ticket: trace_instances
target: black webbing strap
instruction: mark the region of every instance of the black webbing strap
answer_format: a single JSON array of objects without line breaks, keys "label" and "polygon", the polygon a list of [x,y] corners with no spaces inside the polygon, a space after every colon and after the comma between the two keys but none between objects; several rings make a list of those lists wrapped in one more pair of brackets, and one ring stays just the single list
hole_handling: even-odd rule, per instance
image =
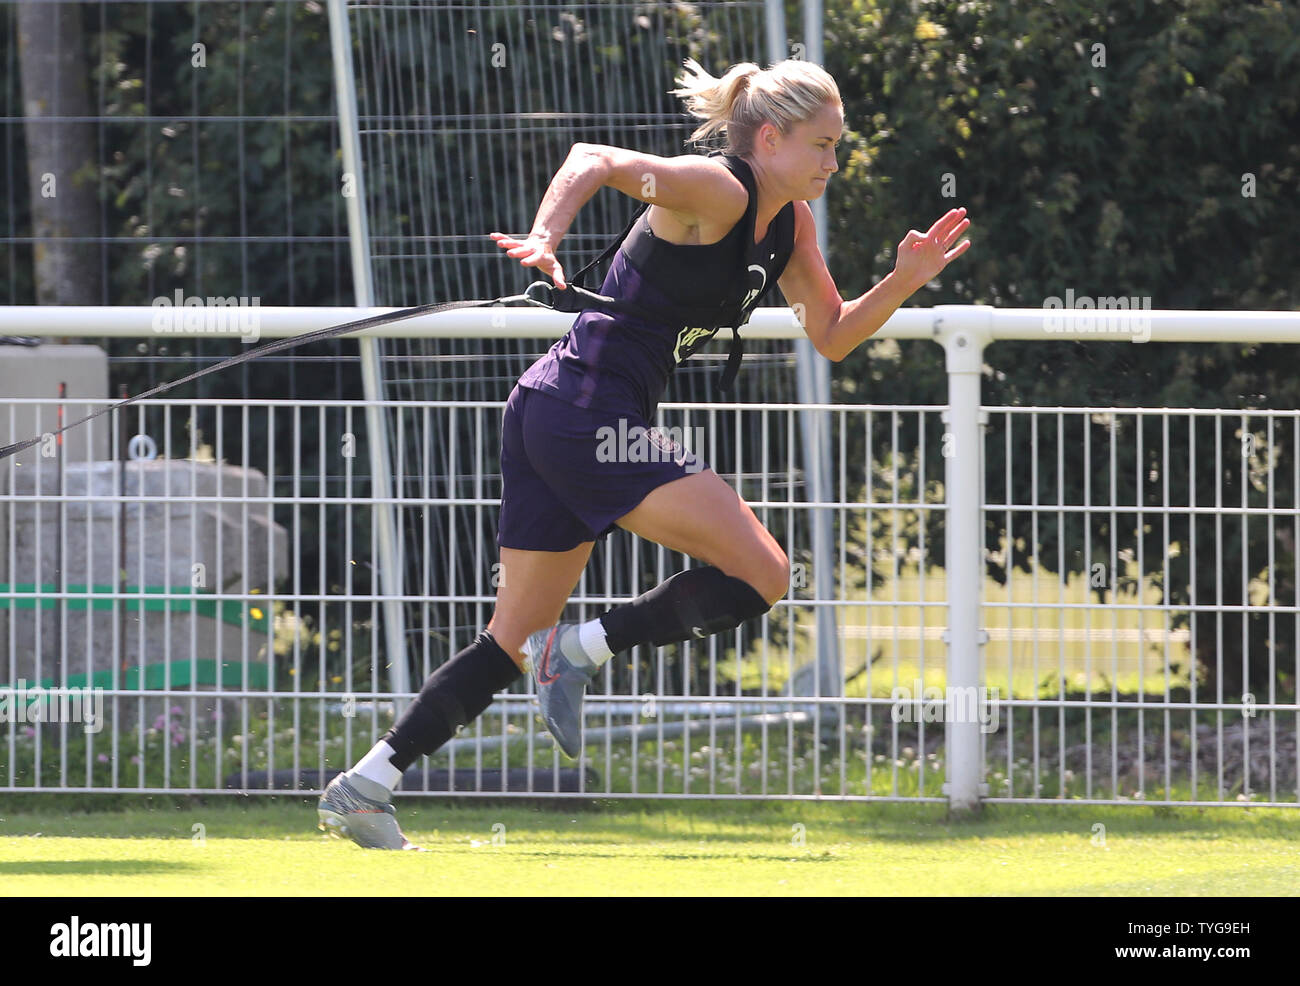
[{"label": "black webbing strap", "polygon": [[744,342],[740,335],[739,326],[732,327],[733,334],[728,353],[728,357],[725,367],[714,384],[719,393],[724,394],[728,391],[734,382],[740,369],[744,353]]},{"label": "black webbing strap", "polygon": [[524,294],[488,300],[460,301],[427,304],[361,319],[312,331],[301,335],[280,339],[246,351],[176,380],[168,382],[137,395],[109,405],[67,425],[22,442],[0,447],[0,460],[44,441],[48,436],[56,435],[107,412],[164,392],[208,374],[266,355],[309,343],[418,316],[465,308],[482,307],[519,302],[535,305],[548,305],[537,296],[539,285],[550,288],[545,282],[532,282]]},{"label": "black webbing strap", "polygon": [[[561,291],[548,284],[539,282],[549,295],[549,305],[559,311],[575,313],[587,308],[597,308],[630,315],[661,323],[666,316],[674,321],[687,325],[700,320],[700,308],[660,306],[659,310],[651,311],[629,300],[600,295],[584,285],[588,273],[614,255],[651,203],[645,202],[634,214],[623,230],[600,255],[589,262],[568,280],[566,289]],[[726,365],[715,381],[715,390],[722,396],[734,383],[743,359],[744,343],[739,330],[744,321],[744,311],[736,312],[733,306],[719,310],[718,325],[725,325],[729,319],[733,322],[733,332]]]},{"label": "black webbing strap", "polygon": [[[110,411],[165,392],[206,375],[250,360],[301,345],[414,317],[459,309],[491,306],[518,302],[551,308],[564,313],[576,313],[588,308],[599,308],[661,322],[666,315],[685,324],[699,320],[699,308],[669,307],[654,312],[626,299],[604,296],[586,287],[582,282],[592,269],[612,256],[650,204],[646,201],[635,213],[621,234],[597,257],[584,266],[568,283],[563,292],[547,281],[533,281],[523,294],[487,300],[459,301],[427,304],[349,322],[274,341],[246,351],[188,375],[112,404],[57,429],[18,443],[0,447],[1,460]],[[716,390],[721,394],[730,388],[740,368],[744,348],[739,329],[744,322],[745,313],[723,310],[718,325],[725,325],[728,318],[735,323],[726,366],[715,382]]]},{"label": "black webbing strap", "polygon": [[[535,282],[548,297],[550,306],[558,311],[572,313],[591,308],[599,308],[625,314],[631,314],[655,321],[663,321],[664,311],[652,312],[628,300],[600,295],[570,281],[563,292],[545,282]],[[738,374],[744,354],[744,343],[739,330],[742,323],[740,319],[736,319],[737,324],[732,326],[732,336],[726,365],[715,381],[715,390],[723,395],[732,385]]]},{"label": "black webbing strap", "polygon": [[622,233],[618,235],[602,253],[580,269],[576,275],[569,279],[569,283],[585,287],[584,281],[589,272],[598,265],[610,258],[623,242],[631,231],[640,217],[647,212],[650,206],[650,202],[644,202],[627,223]]}]

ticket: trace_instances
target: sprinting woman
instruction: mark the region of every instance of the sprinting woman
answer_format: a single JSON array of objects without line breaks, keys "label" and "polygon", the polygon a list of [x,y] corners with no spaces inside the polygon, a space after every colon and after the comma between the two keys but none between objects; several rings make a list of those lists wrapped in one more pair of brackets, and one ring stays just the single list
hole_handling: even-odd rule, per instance
[{"label": "sprinting woman", "polygon": [[[489,234],[510,258],[548,274],[559,292],[568,288],[556,251],[582,206],[602,187],[612,187],[647,204],[616,252],[600,292],[635,305],[636,314],[583,309],[567,334],[521,376],[504,409],[501,453],[503,485],[498,541],[503,572],[491,621],[472,643],[433,673],[402,717],[352,769],[332,780],[318,803],[321,827],[370,848],[414,848],[401,834],[390,799],[403,773],[419,756],[433,753],[491,703],[494,695],[531,669],[545,725],[567,756],[580,752],[584,688],[614,654],[642,644],[664,645],[724,632],[767,612],[788,591],[789,562],[781,547],[729,485],[695,457],[650,427],[671,370],[724,326],[739,327],[777,281],[819,354],[838,362],[872,335],[906,299],[970,246],[964,209],[951,209],[924,233],[911,229],[899,245],[894,270],[861,297],[844,302],[820,254],[809,200],[822,196],[833,173],[844,119],[839,90],[829,74],[809,61],[787,60],[764,69],[743,62],[716,79],[689,58],[674,92],[701,123],[691,139],[725,136],[725,150],[666,158],[612,146],[576,143],[546,192],[527,238]],[[626,603],[580,625],[556,623],[598,539],[617,527],[703,562]],[[598,455],[602,434],[641,434],[642,428],[668,455]]]}]

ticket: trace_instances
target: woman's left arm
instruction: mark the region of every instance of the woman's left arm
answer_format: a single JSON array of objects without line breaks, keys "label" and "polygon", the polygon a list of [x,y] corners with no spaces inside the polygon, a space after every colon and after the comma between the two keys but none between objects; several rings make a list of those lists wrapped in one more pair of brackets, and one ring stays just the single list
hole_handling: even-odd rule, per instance
[{"label": "woman's left arm", "polygon": [[911,229],[900,244],[894,270],[863,295],[849,302],[842,299],[817,245],[815,226],[810,208],[805,201],[796,201],[796,230],[794,250],[778,284],[802,323],[805,332],[819,353],[837,363],[878,330],[903,302],[970,247],[969,239],[952,246],[970,225],[963,209],[953,209],[935,222],[926,234]]}]

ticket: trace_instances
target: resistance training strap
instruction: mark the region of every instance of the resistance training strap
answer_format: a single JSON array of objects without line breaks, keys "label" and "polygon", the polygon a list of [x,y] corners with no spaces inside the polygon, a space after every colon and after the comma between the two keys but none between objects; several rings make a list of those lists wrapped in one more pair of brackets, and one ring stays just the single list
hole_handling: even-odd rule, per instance
[{"label": "resistance training strap", "polygon": [[[518,302],[545,307],[555,307],[538,296],[541,288],[552,289],[548,283],[539,281],[531,283],[524,294],[488,300],[461,301],[427,304],[324,328],[296,336],[276,340],[226,359],[213,365],[116,403],[110,404],[91,414],[57,429],[18,443],[0,447],[0,461],[8,457],[109,411],[164,392],[203,376],[255,358],[309,343],[418,316],[465,308],[491,306]],[[599,301],[610,300],[598,295],[592,295]],[[586,294],[582,289],[571,289]]]},{"label": "resistance training strap", "polygon": [[[610,258],[626,239],[641,216],[648,211],[651,203],[646,201],[632,216],[622,233],[598,256],[569,278],[565,291],[558,291],[550,285],[545,285],[552,293],[552,305],[556,310],[577,312],[586,307],[596,307],[615,312],[628,314],[658,322],[666,315],[681,324],[692,325],[702,318],[699,308],[676,306],[653,312],[626,299],[607,297],[596,294],[585,286],[584,281],[597,266]],[[719,397],[725,395],[738,375],[744,352],[744,343],[739,329],[747,320],[744,310],[727,305],[714,314],[721,320],[713,324],[731,323],[732,333],[726,366],[716,379],[714,386]],[[569,290],[574,292],[574,298],[567,297]]]},{"label": "resistance training strap", "polygon": [[[562,291],[545,281],[534,281],[522,294],[487,300],[460,301],[426,304],[324,328],[296,336],[280,339],[246,351],[188,375],[112,404],[57,429],[14,444],[0,447],[0,461],[107,412],[165,392],[177,386],[255,358],[314,342],[419,316],[460,309],[520,303],[547,308],[566,313],[576,313],[588,308],[598,308],[650,317],[657,316],[628,300],[605,296],[571,281]],[[739,326],[735,326],[727,366],[719,379],[719,391],[725,390],[735,378],[743,352]],[[600,256],[584,267],[577,276],[578,281],[598,263],[608,257],[621,241],[621,237]]]}]

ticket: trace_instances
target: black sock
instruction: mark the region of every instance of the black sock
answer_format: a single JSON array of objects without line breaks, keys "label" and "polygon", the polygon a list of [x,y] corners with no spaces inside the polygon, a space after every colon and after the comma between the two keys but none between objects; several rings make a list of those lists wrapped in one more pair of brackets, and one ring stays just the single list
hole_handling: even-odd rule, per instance
[{"label": "black sock", "polygon": [[459,726],[469,723],[487,708],[496,692],[508,686],[522,674],[518,666],[498,644],[488,631],[484,629],[470,645],[455,655],[429,676],[416,699],[406,710],[400,719],[382,738],[396,751],[388,760],[403,773],[419,756],[433,753],[453,736]]},{"label": "black sock", "polygon": [[606,632],[607,646],[615,653],[645,643],[661,646],[689,639],[696,639],[735,628],[745,621],[768,612],[771,606],[752,586],[740,579],[726,575],[718,568],[710,566],[681,572],[626,604],[616,607],[600,617]]}]

